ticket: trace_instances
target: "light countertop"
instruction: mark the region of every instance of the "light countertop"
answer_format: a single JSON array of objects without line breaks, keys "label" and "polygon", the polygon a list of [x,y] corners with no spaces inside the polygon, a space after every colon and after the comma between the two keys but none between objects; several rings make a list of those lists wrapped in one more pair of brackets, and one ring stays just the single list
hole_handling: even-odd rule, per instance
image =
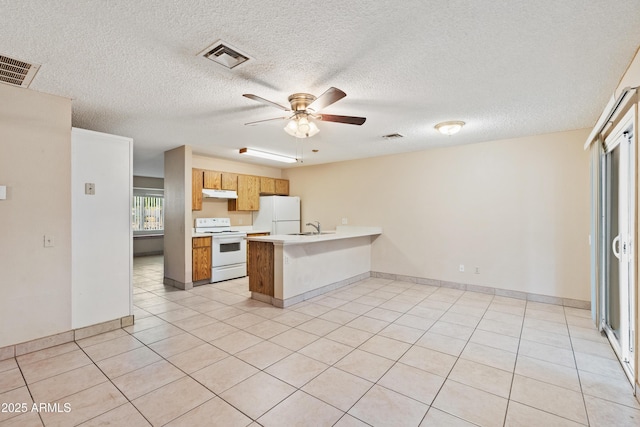
[{"label": "light countertop", "polygon": [[200,233],[192,232],[192,238],[201,237],[211,237],[212,235],[212,233]]},{"label": "light countertop", "polygon": [[[232,226],[231,228],[234,230],[245,232],[248,234],[257,233],[268,233],[271,231],[267,229],[255,229],[251,226]],[[210,233],[196,233],[194,228],[193,230],[192,228],[192,236],[193,238],[198,237],[209,237],[213,235]]]},{"label": "light countertop", "polygon": [[306,235],[276,235],[249,237],[246,239],[250,241],[269,242],[285,245],[296,245],[322,242],[368,236],[373,236],[382,234],[382,227],[340,226],[334,231],[323,231],[322,234]]}]

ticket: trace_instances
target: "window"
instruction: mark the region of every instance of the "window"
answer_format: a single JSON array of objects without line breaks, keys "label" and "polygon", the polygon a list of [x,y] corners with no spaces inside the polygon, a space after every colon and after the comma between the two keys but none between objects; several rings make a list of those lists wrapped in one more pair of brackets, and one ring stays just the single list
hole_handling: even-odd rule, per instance
[{"label": "window", "polygon": [[132,227],[135,234],[157,234],[164,230],[164,199],[163,190],[153,189],[134,188],[134,192],[132,206]]}]

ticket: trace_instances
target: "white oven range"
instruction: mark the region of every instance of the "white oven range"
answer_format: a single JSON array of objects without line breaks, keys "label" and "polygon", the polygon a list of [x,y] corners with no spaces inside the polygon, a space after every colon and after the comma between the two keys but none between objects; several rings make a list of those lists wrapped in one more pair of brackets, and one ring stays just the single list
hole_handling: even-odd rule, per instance
[{"label": "white oven range", "polygon": [[211,283],[247,276],[246,259],[246,232],[231,230],[230,218],[197,218],[195,221],[195,233],[210,233],[212,236],[212,255],[211,264],[212,266]]}]

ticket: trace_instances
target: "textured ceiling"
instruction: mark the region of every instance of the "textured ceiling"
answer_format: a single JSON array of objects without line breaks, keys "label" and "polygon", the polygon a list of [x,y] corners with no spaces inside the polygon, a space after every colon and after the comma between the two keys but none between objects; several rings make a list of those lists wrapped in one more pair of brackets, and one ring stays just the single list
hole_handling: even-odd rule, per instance
[{"label": "textured ceiling", "polygon": [[[462,144],[589,127],[593,125],[640,44],[640,2],[636,0],[566,0],[506,1],[440,0],[371,1],[191,0],[160,1],[0,0],[0,54],[43,64],[30,89],[73,98],[73,126],[134,137],[134,174],[162,177],[163,151],[188,143],[196,153],[239,160],[238,148],[249,147],[291,155],[302,153],[305,165],[411,151],[452,144]],[[364,116],[368,121],[361,127],[319,121],[320,134],[308,140],[297,140],[283,132],[284,122],[271,122],[258,126],[243,126],[246,122],[282,116],[281,111],[241,97],[248,92],[285,105],[289,94],[302,91],[318,95],[333,85],[347,92],[347,97],[323,110],[328,114]],[[256,58],[232,72],[196,54],[220,38]],[[462,132],[454,137],[439,136],[432,126],[448,119],[468,122]],[[382,135],[398,132],[406,138],[386,141]],[[265,161],[259,163],[281,167],[280,163]]]}]

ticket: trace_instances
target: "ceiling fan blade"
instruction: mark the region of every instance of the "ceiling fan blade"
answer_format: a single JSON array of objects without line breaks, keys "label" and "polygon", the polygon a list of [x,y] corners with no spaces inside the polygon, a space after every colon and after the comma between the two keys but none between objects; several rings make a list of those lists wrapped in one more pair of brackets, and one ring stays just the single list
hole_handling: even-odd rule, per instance
[{"label": "ceiling fan blade", "polygon": [[262,120],[246,123],[244,124],[247,125],[255,125],[260,124],[264,122],[274,121],[279,120],[285,120],[289,118],[290,117],[277,117],[279,118],[275,118]]},{"label": "ceiling fan blade", "polygon": [[258,102],[281,109],[285,111],[291,111],[290,108],[281,105],[263,98],[252,94],[243,94],[243,96]]},{"label": "ceiling fan blade", "polygon": [[362,117],[345,116],[337,115],[331,115],[323,114],[319,116],[320,120],[325,121],[341,123],[347,124],[358,125],[362,125],[366,120],[366,118]]},{"label": "ceiling fan blade", "polygon": [[345,97],[346,97],[346,93],[341,90],[334,87],[330,87],[330,88],[317,98],[307,107],[315,111],[319,111],[324,108],[336,102]]}]

